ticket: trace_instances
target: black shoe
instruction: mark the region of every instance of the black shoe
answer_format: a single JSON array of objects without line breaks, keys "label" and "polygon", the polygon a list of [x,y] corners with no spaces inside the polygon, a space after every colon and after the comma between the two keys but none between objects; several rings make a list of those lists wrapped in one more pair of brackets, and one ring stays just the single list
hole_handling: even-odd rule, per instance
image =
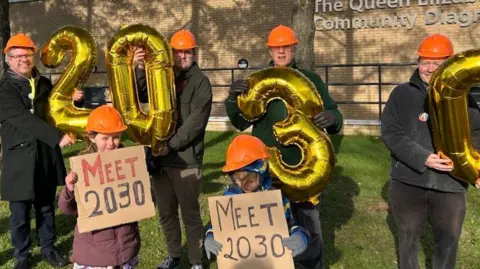
[{"label": "black shoe", "polygon": [[49,264],[54,267],[61,267],[65,266],[70,263],[63,257],[57,251],[53,249],[54,250],[50,250],[42,251],[41,258],[43,260]]},{"label": "black shoe", "polygon": [[18,259],[20,260],[16,260],[14,267],[14,269],[30,269],[30,268],[29,264],[28,259]]},{"label": "black shoe", "polygon": [[157,266],[157,269],[176,269],[180,267],[180,258],[175,258],[168,256],[169,257],[165,258],[163,262]]}]

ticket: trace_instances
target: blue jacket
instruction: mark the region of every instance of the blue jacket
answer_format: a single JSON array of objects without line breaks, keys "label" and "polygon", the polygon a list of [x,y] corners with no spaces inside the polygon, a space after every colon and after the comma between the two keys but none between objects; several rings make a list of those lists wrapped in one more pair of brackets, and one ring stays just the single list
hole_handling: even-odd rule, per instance
[{"label": "blue jacket", "polygon": [[[241,170],[246,171],[255,172],[260,174],[261,182],[261,187],[255,191],[257,192],[266,191],[270,190],[274,190],[271,178],[268,172],[268,166],[266,162],[262,161],[257,161]],[[282,195],[283,205],[285,213],[285,217],[289,228],[289,234],[292,235],[299,232],[303,239],[306,241],[307,245],[311,242],[311,237],[308,231],[302,227],[297,225],[294,219],[291,211],[290,202],[286,197]],[[244,194],[244,191],[236,184],[232,182],[223,193],[224,197],[230,195]],[[213,232],[211,224],[209,224],[207,229],[206,236],[212,236]]]}]

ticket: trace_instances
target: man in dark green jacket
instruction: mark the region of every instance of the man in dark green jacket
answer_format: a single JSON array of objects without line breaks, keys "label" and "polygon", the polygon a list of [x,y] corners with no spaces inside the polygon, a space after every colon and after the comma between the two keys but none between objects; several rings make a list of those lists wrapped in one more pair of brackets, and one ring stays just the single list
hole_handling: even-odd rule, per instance
[{"label": "man in dark green jacket", "polygon": [[[195,61],[196,51],[196,42],[192,33],[186,30],[180,30],[174,34],[171,40],[175,63],[175,78],[178,118],[176,132],[169,141],[167,147],[159,156],[152,158],[157,171],[152,171],[152,185],[160,218],[167,244],[168,256],[157,268],[162,269],[174,269],[180,267],[182,241],[178,207],[180,207],[187,240],[188,256],[193,269],[202,269],[203,231],[203,224],[200,213],[199,197],[202,181],[202,167],[204,151],[204,142],[205,132],[212,106],[212,89],[208,78],[203,74]],[[136,70],[139,95],[144,97],[143,102],[148,101],[147,89],[143,64],[144,50],[140,48],[135,48],[134,60],[137,64]]]},{"label": "man in dark green jacket", "polygon": [[[288,66],[298,70],[313,82],[322,98],[325,110],[314,117],[315,123],[319,128],[325,129],[330,134],[335,134],[339,133],[343,125],[343,117],[335,101],[330,97],[324,84],[318,74],[307,70],[299,69],[295,63],[295,46],[298,42],[292,29],[288,27],[280,25],[271,31],[267,45],[269,47],[272,60],[270,66]],[[273,125],[277,122],[283,120],[288,116],[286,107],[282,102],[277,100],[270,103],[267,113],[260,119],[255,122],[249,122],[243,118],[237,105],[237,96],[245,92],[249,86],[247,80],[237,80],[231,85],[230,89],[229,96],[225,102],[227,114],[233,126],[242,131],[253,125],[252,134],[260,139],[269,147],[275,147],[280,150],[283,160],[290,165],[294,165],[299,163],[301,159],[301,154],[299,148],[295,146],[282,146],[275,138],[273,131]],[[295,259],[306,268],[319,269],[323,268],[323,260],[321,226],[319,212],[317,206],[309,202],[302,202],[300,203],[292,203],[292,212],[295,219],[298,224],[306,228],[312,234],[312,241],[307,250]]]}]

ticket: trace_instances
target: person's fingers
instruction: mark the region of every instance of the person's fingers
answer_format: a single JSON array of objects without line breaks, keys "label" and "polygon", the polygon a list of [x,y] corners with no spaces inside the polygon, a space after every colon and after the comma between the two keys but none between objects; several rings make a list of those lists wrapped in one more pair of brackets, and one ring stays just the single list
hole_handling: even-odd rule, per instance
[{"label": "person's fingers", "polygon": [[212,246],[213,246],[217,248],[221,248],[224,246],[222,244],[217,241],[214,240],[211,242]]},{"label": "person's fingers", "polygon": [[289,238],[282,238],[282,242],[283,246],[285,246],[287,249],[292,250],[293,248],[293,241]]},{"label": "person's fingers", "polygon": [[442,171],[449,171],[453,170],[453,167],[447,165],[437,164],[437,165],[433,167],[436,169]]},{"label": "person's fingers", "polygon": [[322,117],[317,119],[314,121],[318,124],[316,125],[323,125],[328,124],[329,120],[325,117]]},{"label": "person's fingers", "polygon": [[451,162],[450,160],[444,159],[436,159],[435,161],[439,164],[450,164]]}]

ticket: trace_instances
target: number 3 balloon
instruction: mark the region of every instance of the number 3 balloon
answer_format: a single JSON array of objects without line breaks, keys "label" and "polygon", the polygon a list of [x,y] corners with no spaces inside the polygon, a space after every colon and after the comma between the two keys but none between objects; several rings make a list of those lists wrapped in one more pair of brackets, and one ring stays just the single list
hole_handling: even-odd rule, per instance
[{"label": "number 3 balloon", "polygon": [[320,95],[311,81],[299,71],[290,68],[272,67],[254,73],[247,78],[249,82],[249,90],[238,98],[237,102],[243,117],[250,121],[255,121],[265,113],[270,102],[276,99],[283,101],[287,108],[288,116],[285,120],[275,123],[273,129],[277,139],[283,146],[294,145],[300,147],[302,158],[299,164],[292,166],[287,164],[283,161],[279,150],[275,148],[269,148],[272,157],[269,162],[272,174],[282,182],[282,192],[293,201],[305,201],[309,200],[316,203],[318,195],[331,180],[335,159],[333,146],[327,134],[314,125],[312,117],[323,110],[323,103]]}]

